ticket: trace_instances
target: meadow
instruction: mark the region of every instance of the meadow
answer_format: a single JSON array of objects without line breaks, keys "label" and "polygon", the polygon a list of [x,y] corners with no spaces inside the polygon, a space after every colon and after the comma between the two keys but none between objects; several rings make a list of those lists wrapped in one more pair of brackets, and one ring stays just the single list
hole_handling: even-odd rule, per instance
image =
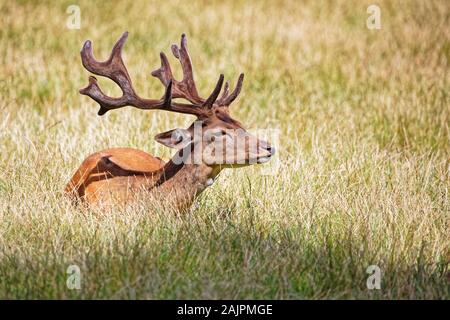
[{"label": "meadow", "polygon": [[[450,185],[450,72],[450,6],[448,1],[376,1],[381,11],[381,29],[369,30],[366,25],[368,1],[59,1],[0,1],[0,298],[13,299],[199,299],[450,299],[449,189]],[[187,33],[199,91],[207,96],[221,72],[234,85],[240,72],[245,72],[244,90],[232,107],[232,115],[251,129],[277,129],[277,165],[266,170],[270,163],[223,172],[214,185],[205,191],[186,215],[142,200],[129,207],[104,212],[73,206],[63,193],[64,187],[85,156],[107,147],[130,146],[167,159],[174,152],[154,142],[154,134],[191,124],[192,116],[126,108],[99,117],[97,104],[77,91],[86,85],[89,73],[81,66],[79,52],[85,39],[91,39],[97,59],[106,59],[114,43],[125,30],[130,32],[124,51],[125,61],[136,89],[143,96],[160,97],[164,88],[149,73],[159,66],[159,51],[170,53],[170,44],[179,42],[180,34]],[[368,267],[374,265],[381,271],[381,289],[367,288]],[[68,28],[69,4],[80,7],[80,29]],[[66,286],[71,265],[78,266],[81,277],[79,290]],[[120,95],[120,91],[113,83],[99,79],[107,94]],[[182,74],[176,60],[170,57],[176,76]]]}]

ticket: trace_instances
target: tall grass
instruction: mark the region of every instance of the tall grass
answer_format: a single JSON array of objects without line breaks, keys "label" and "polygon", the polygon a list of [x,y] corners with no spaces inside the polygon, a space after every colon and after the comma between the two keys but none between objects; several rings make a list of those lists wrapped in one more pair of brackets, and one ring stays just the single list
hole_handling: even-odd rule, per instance
[{"label": "tall grass", "polygon": [[[68,30],[66,7],[74,2],[0,1],[0,96],[0,298],[401,298],[449,298],[448,266],[449,260],[450,103],[449,99],[450,11],[447,1],[380,1],[382,29],[366,29],[368,1],[134,1],[130,2],[76,1],[81,10],[81,30]],[[231,112],[249,128],[278,128],[281,134],[278,149],[279,170],[274,175],[261,175],[261,165],[224,172],[213,186],[205,191],[188,214],[180,215],[142,200],[128,208],[104,213],[73,207],[62,193],[65,184],[84,158],[91,152],[114,146],[131,146],[168,159],[172,151],[158,146],[152,137],[159,132],[190,124],[192,117],[127,108],[98,118],[96,103],[77,93],[87,82],[88,73],[80,64],[79,51],[84,39],[92,39],[97,58],[105,60],[112,45],[124,30],[131,32],[123,53],[136,88],[142,96],[159,97],[164,89],[149,73],[159,65],[158,51],[169,53],[170,44],[179,40],[180,33],[187,33],[200,93],[209,92],[221,72],[234,83],[240,71],[246,74],[243,92]],[[378,265],[382,272],[380,291],[366,288],[367,266]],[[79,265],[81,273],[81,290],[69,290],[66,284],[69,265]],[[101,85],[110,94],[121,93],[114,85],[101,79]],[[175,74],[180,76],[180,68],[172,58]]]}]

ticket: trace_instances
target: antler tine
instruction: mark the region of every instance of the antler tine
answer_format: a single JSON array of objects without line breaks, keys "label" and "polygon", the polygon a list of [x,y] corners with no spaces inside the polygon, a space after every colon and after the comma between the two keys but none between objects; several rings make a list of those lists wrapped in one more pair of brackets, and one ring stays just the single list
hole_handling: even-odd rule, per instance
[{"label": "antler tine", "polygon": [[224,90],[221,96],[218,100],[217,102],[220,102],[221,101],[228,96],[229,92],[229,83],[230,82],[226,81],[224,86]]},{"label": "antler tine", "polygon": [[174,79],[169,62],[166,55],[162,51],[160,54],[161,64],[160,68],[151,72],[151,75],[159,79],[164,86],[167,86],[168,82],[171,80],[173,84],[172,95],[173,98],[184,98],[194,104],[201,104],[201,101],[192,99],[183,92],[183,85],[178,81]]},{"label": "antler tine", "polygon": [[178,81],[174,79],[167,56],[163,53],[160,54],[161,60],[161,67],[151,73],[153,77],[157,77],[166,86],[168,79],[172,79],[173,83],[173,98],[183,98],[189,101],[195,106],[202,106],[206,100],[199,96],[194,80],[193,69],[191,59],[187,49],[187,38],[185,34],[182,34],[180,48],[175,43],[170,47],[173,54],[180,62],[183,73],[183,77],[181,81]]},{"label": "antler tine", "polygon": [[95,59],[93,55],[92,44],[90,40],[86,41],[80,53],[83,66],[89,71],[98,75],[108,77],[121,87],[125,94],[129,94],[134,93],[131,80],[122,59],[121,52],[122,48],[128,37],[128,32],[124,32],[114,46],[110,56],[106,61],[100,62]]},{"label": "antler tine", "polygon": [[221,91],[224,79],[224,75],[222,74],[220,74],[220,76],[215,88],[211,94],[208,98],[203,104],[204,107],[211,108],[217,99],[220,92]]},{"label": "antler tine", "polygon": [[160,52],[161,66],[160,68],[151,72],[151,75],[158,78],[163,84],[165,86],[167,86],[168,82],[172,79],[174,83],[176,80],[174,81],[172,73],[169,62],[166,55],[162,52]]},{"label": "antler tine", "polygon": [[227,83],[226,83],[223,95],[221,97],[216,103],[220,106],[229,106],[238,96],[242,88],[244,78],[244,74],[242,72],[239,77],[235,88],[232,93],[228,96],[228,88]]},{"label": "antler tine", "polygon": [[180,48],[175,44],[172,45],[171,48],[173,55],[179,60],[182,67],[183,74],[183,78],[179,85],[180,89],[186,93],[192,99],[194,103],[202,103],[203,99],[199,95],[195,84],[192,64],[190,56],[187,49],[187,38],[184,33],[181,35]]}]

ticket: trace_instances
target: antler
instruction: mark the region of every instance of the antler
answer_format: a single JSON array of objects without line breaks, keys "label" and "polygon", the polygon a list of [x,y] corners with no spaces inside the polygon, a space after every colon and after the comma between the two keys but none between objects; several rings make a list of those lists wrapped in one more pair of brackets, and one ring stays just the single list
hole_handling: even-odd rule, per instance
[{"label": "antler", "polygon": [[171,47],[173,55],[179,60],[183,71],[183,78],[181,82],[175,79],[172,73],[170,65],[166,55],[162,52],[160,53],[161,61],[161,67],[151,73],[153,77],[157,77],[166,87],[171,80],[173,85],[172,92],[173,98],[184,98],[200,109],[205,108],[209,109],[215,104],[219,106],[229,106],[237,97],[242,87],[242,83],[244,75],[240,75],[237,86],[230,96],[228,93],[228,81],[225,85],[225,89],[220,99],[216,100],[221,88],[223,80],[223,75],[221,74],[215,89],[208,99],[204,99],[199,96],[194,79],[192,63],[187,48],[187,38],[185,34],[182,34],[180,47],[174,44]]},{"label": "antler", "polygon": [[125,32],[120,38],[114,46],[111,54],[108,60],[101,62],[97,61],[93,56],[91,40],[86,41],[80,53],[83,65],[87,70],[97,75],[107,77],[115,82],[121,88],[123,95],[118,98],[109,97],[104,94],[98,85],[96,77],[89,76],[89,85],[79,91],[80,93],[88,96],[100,104],[100,109],[98,115],[104,115],[107,111],[123,107],[127,105],[142,109],[158,109],[169,110],[171,107],[171,83],[166,87],[166,91],[163,98],[159,100],[147,99],[140,98],[136,93],[132,85],[132,82],[122,59],[121,52],[123,46],[128,36],[128,32]]},{"label": "antler", "polygon": [[229,94],[229,83],[227,82],[225,83],[224,90],[222,96],[215,102],[219,106],[225,106],[227,107],[237,98],[241,91],[244,78],[244,74],[242,73],[241,73],[238,79],[238,81],[235,88],[231,94]]},{"label": "antler", "polygon": [[[99,62],[94,58],[91,41],[86,41],[80,53],[83,66],[89,71],[97,75],[106,77],[114,81],[121,88],[123,95],[118,98],[109,97],[102,92],[94,76],[90,76],[88,86],[80,90],[80,93],[89,96],[100,105],[99,115],[104,115],[107,111],[127,106],[132,106],[141,109],[157,109],[195,115],[200,118],[208,115],[213,105],[227,106],[235,100],[242,87],[243,74],[240,75],[236,88],[229,96],[228,92],[228,82],[225,86],[225,90],[220,99],[218,99],[224,80],[222,73],[213,91],[207,99],[201,98],[198,93],[194,80],[191,60],[187,48],[186,35],[182,35],[180,48],[176,45],[172,45],[171,49],[175,57],[180,61],[183,72],[183,78],[181,82],[174,79],[168,60],[164,53],[161,53],[161,67],[151,73],[165,85],[165,95],[159,100],[140,98],[134,89],[131,80],[122,58],[121,52],[129,32],[125,32],[116,43],[113,48],[110,56],[105,62]],[[192,104],[173,102],[172,98],[184,98]]]},{"label": "antler", "polygon": [[201,105],[206,101],[199,96],[194,80],[192,64],[187,48],[187,40],[185,34],[182,34],[181,39],[181,48],[174,44],[171,47],[173,55],[179,60],[183,71],[183,78],[181,82],[174,79],[169,62],[166,56],[163,52],[160,53],[161,61],[161,67],[151,73],[153,77],[157,77],[166,87],[172,79],[173,85],[173,98],[184,98],[195,105]]}]

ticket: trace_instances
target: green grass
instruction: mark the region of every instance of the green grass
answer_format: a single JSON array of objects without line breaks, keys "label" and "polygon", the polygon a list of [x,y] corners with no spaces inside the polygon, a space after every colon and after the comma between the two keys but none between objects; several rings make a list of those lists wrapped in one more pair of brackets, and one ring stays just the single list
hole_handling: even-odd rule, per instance
[{"label": "green grass", "polygon": [[[446,1],[380,1],[382,30],[366,29],[367,7],[372,1],[256,1],[160,1],[137,1],[125,3],[76,1],[81,9],[81,30],[66,29],[66,7],[74,2],[0,1],[0,62],[0,298],[289,298],[450,299],[449,273],[450,100],[449,96],[450,8]],[[243,90],[231,113],[249,128],[278,128],[281,134],[278,146],[279,171],[274,175],[261,175],[261,166],[225,171],[211,188],[204,192],[189,214],[180,215],[142,200],[129,208],[103,213],[73,207],[62,193],[65,184],[84,158],[91,153],[112,146],[131,146],[168,159],[172,151],[156,144],[152,137],[159,132],[190,124],[192,117],[127,108],[98,118],[96,103],[77,93],[87,83],[88,73],[81,67],[79,51],[84,40],[92,39],[97,58],[105,60],[115,40],[127,29],[130,33],[125,49],[125,59],[137,91],[143,96],[160,97],[164,88],[149,73],[159,65],[159,51],[169,53],[170,44],[179,41],[180,33],[187,33],[200,93],[209,93],[221,72],[234,84],[240,71],[246,74]],[[382,270],[381,290],[366,289],[366,267],[377,264]],[[66,267],[75,264],[82,270],[81,290],[68,290]],[[109,94],[120,94],[118,88],[102,79],[101,84]],[[181,74],[179,66],[171,59],[176,75]]]}]

